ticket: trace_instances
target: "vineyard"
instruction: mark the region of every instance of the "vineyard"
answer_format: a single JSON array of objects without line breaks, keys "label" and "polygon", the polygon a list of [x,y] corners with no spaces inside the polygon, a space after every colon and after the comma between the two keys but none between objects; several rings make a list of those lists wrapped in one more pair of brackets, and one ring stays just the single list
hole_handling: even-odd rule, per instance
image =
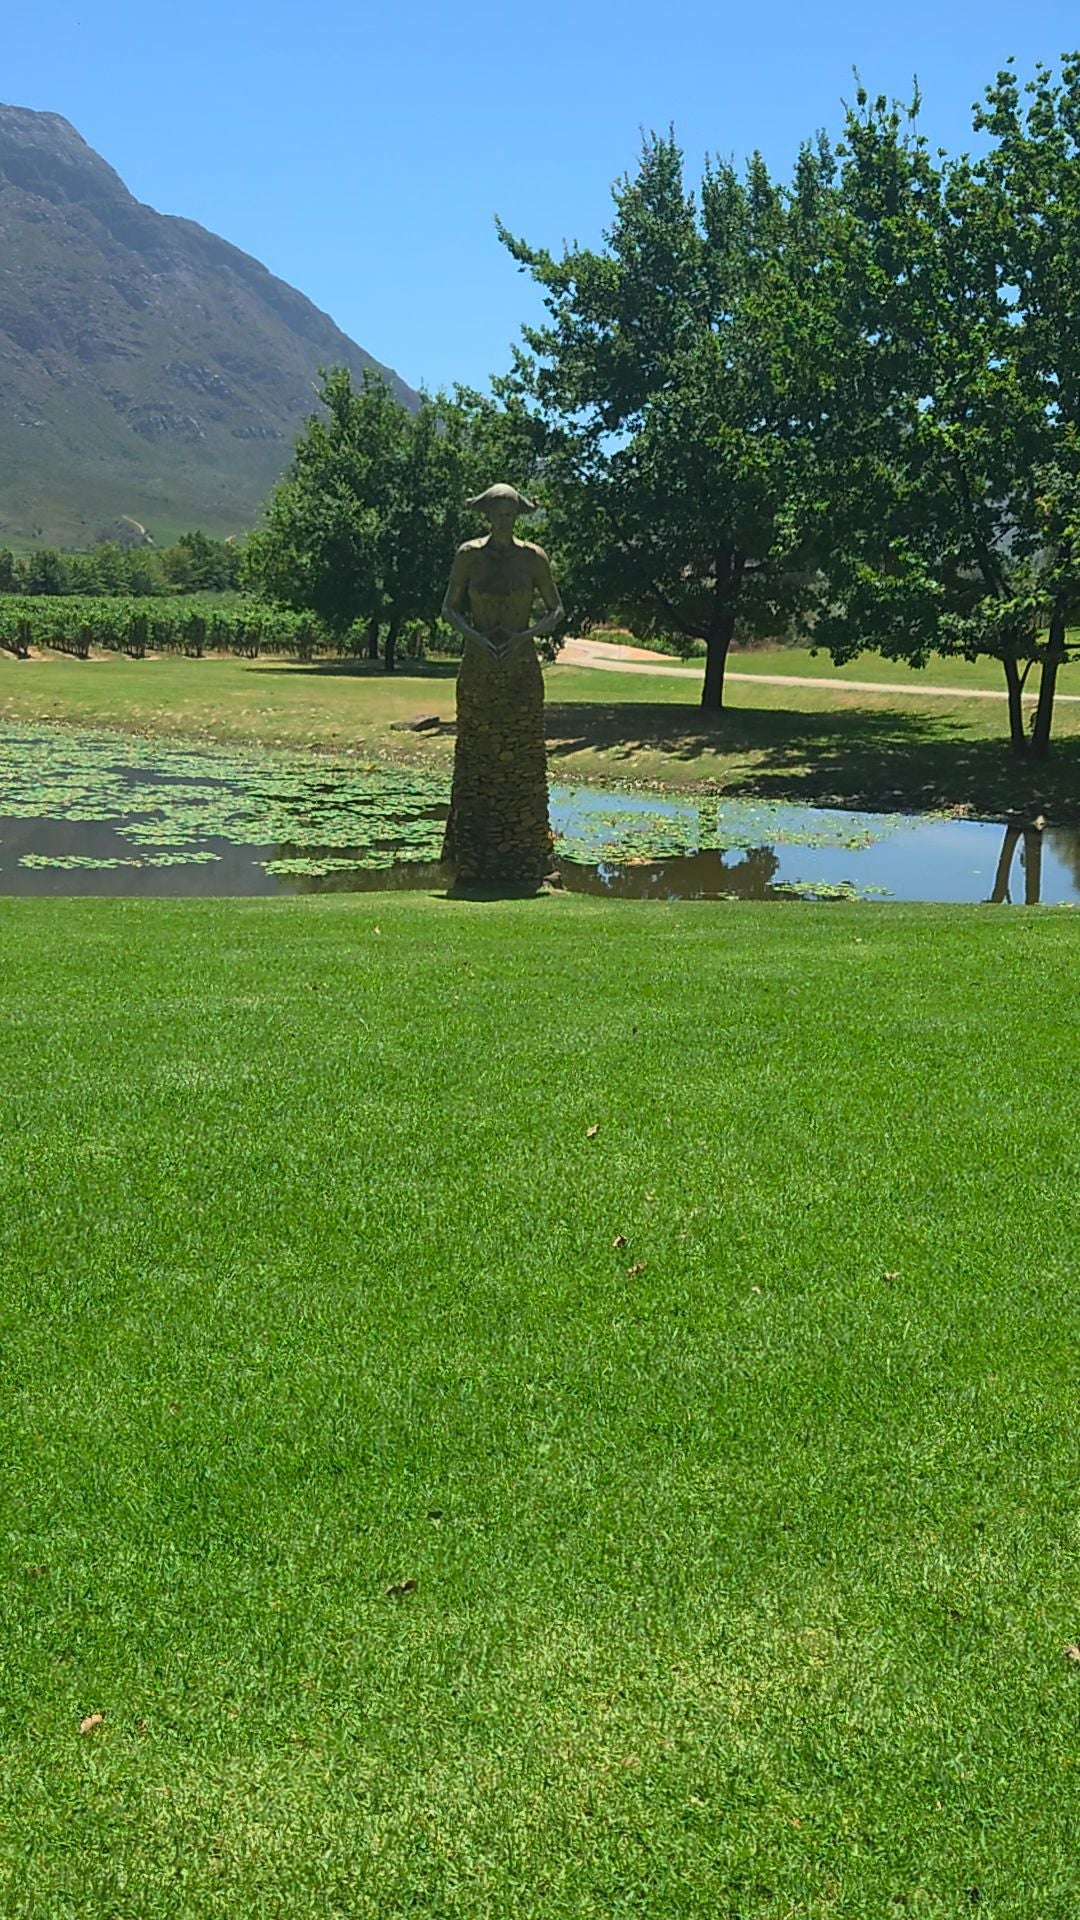
[{"label": "vineyard", "polygon": [[263,653],[307,660],[319,653],[350,653],[358,650],[359,635],[334,636],[312,615],[273,608],[259,602],[238,600],[234,605],[193,599],[171,604],[157,598],[0,596],[0,650],[26,660],[34,651],[49,650],[86,660],[94,649],[140,658],[153,653],[173,653],[195,658],[211,653],[226,653],[253,659]]}]

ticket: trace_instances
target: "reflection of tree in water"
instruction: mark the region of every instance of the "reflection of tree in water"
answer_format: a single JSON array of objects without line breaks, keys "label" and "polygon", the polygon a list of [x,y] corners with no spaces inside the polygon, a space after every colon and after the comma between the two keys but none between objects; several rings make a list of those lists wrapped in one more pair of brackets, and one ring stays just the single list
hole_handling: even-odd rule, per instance
[{"label": "reflection of tree in water", "polygon": [[[759,847],[733,855],[712,851],[655,862],[629,862],[622,864],[562,862],[560,870],[566,889],[614,898],[705,899],[729,896],[761,900],[777,897],[771,884],[781,862],[772,847]],[[343,868],[325,874],[303,873],[281,876],[280,885],[289,891],[305,894],[432,889],[446,883],[447,870],[435,862],[404,862],[379,868]],[[301,851],[293,846],[275,848],[275,858],[295,858]],[[344,850],[337,850],[336,857],[344,857]]]},{"label": "reflection of tree in water", "polygon": [[1080,895],[1080,831],[1076,828],[1048,829],[1044,835],[1054,854],[1071,873],[1078,895]]},{"label": "reflection of tree in water", "polygon": [[1024,881],[1024,905],[1039,904],[1041,900],[1043,831],[1035,827],[1022,828],[1011,824],[1006,827],[990,902],[995,903],[1012,903],[1013,897],[1010,888],[1011,875],[1018,845],[1022,845],[1020,863]]},{"label": "reflection of tree in water", "polygon": [[675,857],[667,861],[587,864],[562,861],[560,871],[568,890],[617,898],[708,899],[728,896],[759,900],[776,897],[771,885],[781,861],[771,846],[743,850],[737,855],[712,851]]}]

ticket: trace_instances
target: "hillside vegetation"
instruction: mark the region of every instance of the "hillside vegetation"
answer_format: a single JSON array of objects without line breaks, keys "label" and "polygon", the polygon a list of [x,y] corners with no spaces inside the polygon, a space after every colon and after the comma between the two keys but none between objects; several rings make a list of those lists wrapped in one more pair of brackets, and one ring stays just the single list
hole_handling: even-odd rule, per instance
[{"label": "hillside vegetation", "polygon": [[[345,365],[357,376],[377,364],[306,298],[237,248],[189,220],[160,214],[136,200],[105,161],[59,115],[0,105],[0,545],[37,540],[85,546],[121,515],[133,516],[162,539],[186,524],[226,534],[251,524],[261,502],[287,463],[298,430],[314,404],[313,381],[321,365]],[[395,374],[387,374],[399,398],[414,398]]]}]

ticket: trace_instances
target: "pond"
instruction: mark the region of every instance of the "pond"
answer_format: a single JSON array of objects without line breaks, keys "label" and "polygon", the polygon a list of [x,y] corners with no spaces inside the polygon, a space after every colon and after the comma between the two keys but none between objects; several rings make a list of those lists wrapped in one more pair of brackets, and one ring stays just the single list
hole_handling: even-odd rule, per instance
[{"label": "pond", "polygon": [[[245,754],[0,721],[0,894],[214,896],[437,887],[447,882],[437,860],[449,794],[445,775],[321,755]],[[887,899],[913,901],[1080,904],[1080,829],[1019,827],[922,815],[885,815],[738,800],[554,787],[551,800],[559,867],[566,888],[616,898]]]}]

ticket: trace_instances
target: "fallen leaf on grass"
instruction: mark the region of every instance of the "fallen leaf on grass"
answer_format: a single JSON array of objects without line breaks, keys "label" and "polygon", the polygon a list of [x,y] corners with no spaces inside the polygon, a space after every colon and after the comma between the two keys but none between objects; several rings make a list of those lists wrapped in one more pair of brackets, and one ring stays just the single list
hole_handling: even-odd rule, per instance
[{"label": "fallen leaf on grass", "polygon": [[884,1271],[882,1277],[886,1282],[893,1282],[901,1279],[901,1273],[898,1271]]},{"label": "fallen leaf on grass", "polygon": [[398,1599],[417,1591],[417,1579],[409,1578],[390,1585],[385,1589],[386,1597]]},{"label": "fallen leaf on grass", "polygon": [[80,1723],[79,1732],[84,1735],[93,1732],[103,1724],[104,1715],[99,1712],[85,1717]]},{"label": "fallen leaf on grass", "polygon": [[617,1233],[612,1242],[612,1247],[617,1250],[625,1248],[628,1244],[625,1234]]},{"label": "fallen leaf on grass", "polygon": [[645,1261],[640,1261],[631,1265],[628,1270],[629,1276],[636,1276],[646,1272],[648,1263]]},{"label": "fallen leaf on grass", "polygon": [[599,1133],[600,1129],[599,1123],[590,1124],[586,1129],[586,1138],[593,1138]]},{"label": "fallen leaf on grass", "polygon": [[1075,1664],[1080,1665],[1080,1644],[1070,1643],[1064,1649],[1065,1656],[1068,1661]]}]

